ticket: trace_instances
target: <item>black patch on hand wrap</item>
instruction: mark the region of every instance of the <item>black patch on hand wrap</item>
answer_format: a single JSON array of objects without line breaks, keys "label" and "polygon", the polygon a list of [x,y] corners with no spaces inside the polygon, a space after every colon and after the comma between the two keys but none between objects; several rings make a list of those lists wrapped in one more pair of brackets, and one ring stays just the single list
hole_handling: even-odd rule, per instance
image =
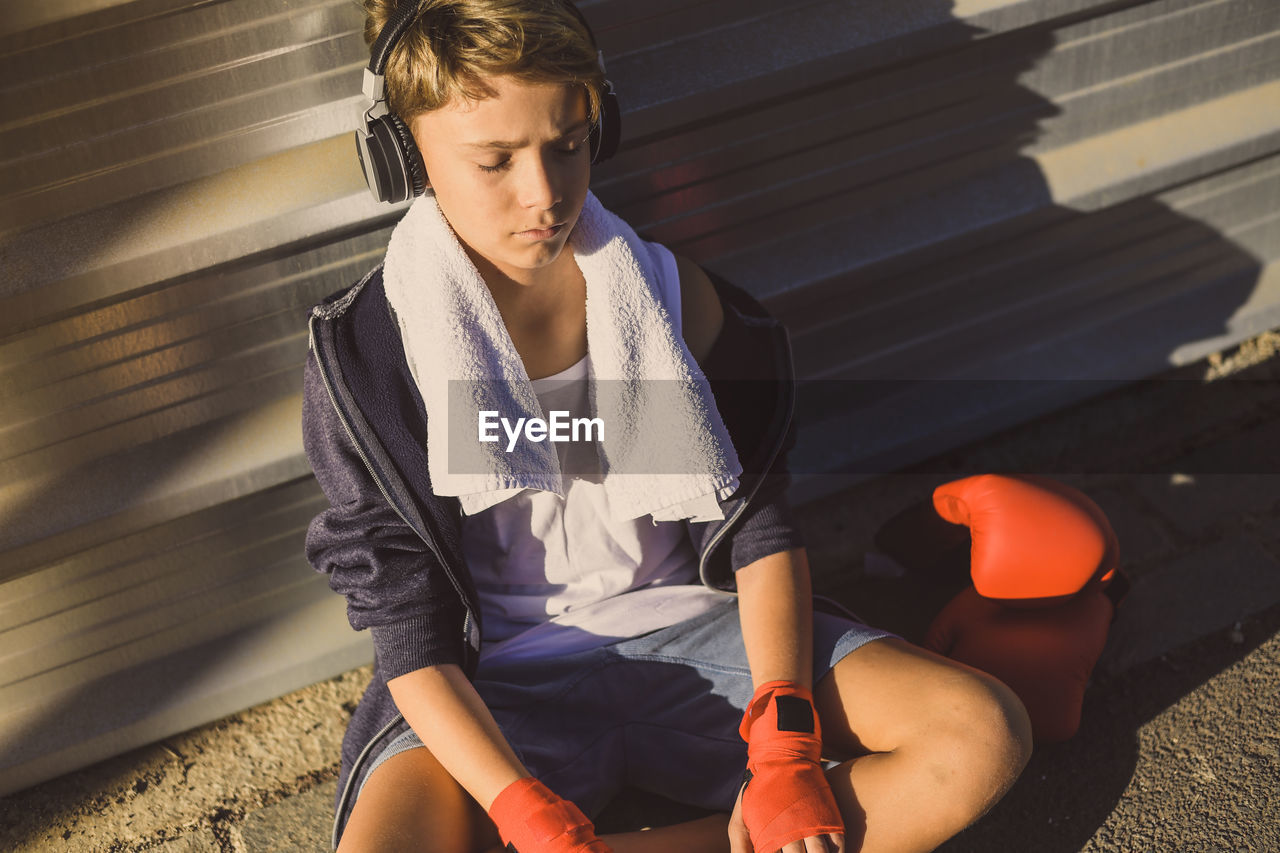
[{"label": "black patch on hand wrap", "polygon": [[777,711],[777,727],[779,731],[814,733],[814,725],[813,708],[809,701],[798,696],[776,696],[775,700]]}]

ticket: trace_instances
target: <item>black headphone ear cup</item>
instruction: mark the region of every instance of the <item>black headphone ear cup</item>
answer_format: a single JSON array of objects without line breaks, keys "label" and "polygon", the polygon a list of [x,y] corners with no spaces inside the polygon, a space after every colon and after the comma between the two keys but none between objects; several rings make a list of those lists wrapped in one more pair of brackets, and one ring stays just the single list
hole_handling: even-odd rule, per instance
[{"label": "black headphone ear cup", "polygon": [[424,163],[411,132],[406,124],[397,116],[390,113],[387,117],[398,138],[400,148],[403,153],[407,182],[410,192],[409,199],[423,194],[427,185],[427,178]]},{"label": "black headphone ear cup", "polygon": [[601,97],[599,118],[591,133],[589,141],[593,164],[599,164],[609,159],[615,154],[619,144],[621,133],[620,108],[611,83],[607,83],[607,88]]},{"label": "black headphone ear cup", "polygon": [[398,117],[388,114],[369,121],[364,132],[356,133],[357,149],[366,179],[375,197],[380,201],[394,204],[409,200],[423,193],[426,185],[425,169],[419,152],[407,127]]}]

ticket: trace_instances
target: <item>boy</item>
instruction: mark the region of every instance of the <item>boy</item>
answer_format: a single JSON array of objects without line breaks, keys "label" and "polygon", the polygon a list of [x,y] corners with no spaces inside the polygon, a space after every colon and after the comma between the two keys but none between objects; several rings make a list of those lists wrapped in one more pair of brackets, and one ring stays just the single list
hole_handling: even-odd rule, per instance
[{"label": "boy", "polygon": [[[422,0],[386,62],[386,99],[421,155],[409,171],[428,190],[396,228],[384,267],[314,311],[303,424],[308,455],[331,504],[308,530],[308,558],[348,600],[352,627],[373,630],[376,673],[346,733],[335,840],[341,850],[491,851],[510,841],[520,852],[930,850],[976,818],[1003,794],[1027,760],[1030,738],[1023,707],[1001,683],[847,619],[813,611],[805,552],[789,520],[783,496],[793,383],[785,332],[751,298],[634,234],[587,193],[606,89],[591,35],[567,0]],[[652,513],[619,512],[627,488],[598,466],[621,446],[607,434],[586,455],[526,453],[536,463],[462,482],[442,464],[439,383],[476,364],[481,375],[512,377],[510,400],[548,404],[567,392],[582,405],[589,380],[635,363],[691,379],[686,399],[711,471],[699,494],[662,495],[664,480],[634,499],[652,502]],[[589,820],[627,782],[720,812],[704,819],[640,833],[598,837]],[[366,38],[373,44],[397,9],[392,1],[366,0]],[[749,393],[734,393],[726,378],[756,378]],[[668,436],[674,454],[688,436]],[[820,757],[843,762],[823,772]]]}]

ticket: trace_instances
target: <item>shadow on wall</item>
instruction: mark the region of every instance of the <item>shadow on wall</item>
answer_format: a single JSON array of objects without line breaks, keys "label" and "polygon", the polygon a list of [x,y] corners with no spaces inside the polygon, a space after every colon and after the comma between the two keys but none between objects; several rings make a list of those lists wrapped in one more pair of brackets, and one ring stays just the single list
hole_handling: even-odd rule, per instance
[{"label": "shadow on wall", "polygon": [[[1263,262],[1247,247],[1267,245],[1268,189],[1277,186],[1261,121],[1240,121],[1260,104],[1210,94],[1251,82],[1239,68],[1219,63],[1206,48],[1188,70],[1172,60],[1191,50],[1171,36],[1203,22],[1170,8],[1158,19],[1152,4],[1115,3],[1099,19],[991,34],[952,18],[950,2],[860,3],[868,32],[855,31],[844,77],[754,106],[751,116],[710,117],[688,135],[707,154],[604,184],[601,193],[629,195],[618,211],[630,221],[655,223],[646,231],[762,296],[792,330],[799,376],[823,383],[802,388],[797,471],[883,472],[1097,392],[1087,381],[1134,381],[1212,352],[1280,321],[1260,278]],[[1170,36],[1169,42],[1150,45],[1125,31],[1127,7],[1149,37]],[[1227,41],[1251,19],[1241,6],[1213,40]],[[955,395],[935,380],[987,382]]]},{"label": "shadow on wall", "polygon": [[[808,110],[813,133],[800,155],[813,161],[813,179],[830,187],[825,201],[769,177],[785,167],[761,160],[747,178],[723,170],[740,148],[769,149],[771,137],[730,140],[714,160],[690,161],[654,174],[653,200],[636,205],[631,217],[672,217],[653,233],[731,279],[767,282],[771,306],[792,330],[801,388],[800,424],[831,420],[831,430],[802,431],[793,469],[799,475],[830,471],[832,460],[848,475],[880,474],[1016,422],[1215,352],[1280,321],[1262,277],[1267,233],[1277,191],[1275,157],[1265,149],[1241,157],[1224,128],[1252,105],[1224,100],[1156,122],[1188,88],[1207,93],[1221,80],[1148,80],[1150,98],[1127,98],[1122,82],[1109,91],[1082,91],[1077,100],[1098,99],[1081,117],[1030,88],[1075,83],[1037,75],[1048,55],[1076,49],[1081,75],[1093,64],[1125,62],[1113,55],[1090,56],[1087,40],[1067,49],[1048,28],[993,35],[953,19],[929,31],[937,53],[898,67],[889,62],[833,81],[795,102],[765,104],[765,111]],[[1247,645],[1216,646],[1183,669],[1154,663],[1101,679],[1089,694],[1084,727],[1072,742],[1039,750],[1019,785],[988,819],[943,849],[1077,851],[1113,813],[1138,763],[1140,726],[1249,653],[1279,625],[1272,609]],[[932,617],[955,590],[872,585],[839,595],[845,604],[918,641]],[[1040,470],[1014,459],[1009,470],[1089,475],[1155,474],[1162,459],[1123,461],[1121,440],[1105,448],[1108,423],[1098,423],[1089,438],[1108,451],[1090,460],[1085,438],[1035,459],[1065,467]],[[1224,398],[1194,380],[1160,389],[1167,407],[1191,414]],[[624,826],[642,824],[649,795],[637,794],[608,815]],[[950,2],[896,4],[900,13],[941,19]],[[1147,445],[1176,443],[1183,424],[1159,423]],[[1168,134],[1196,137],[1200,152],[1186,162]],[[1232,201],[1232,192],[1254,181],[1253,207]],[[861,4],[869,19],[894,18],[887,4]],[[1235,457],[1221,474],[1246,473],[1250,460]],[[680,210],[713,203],[712,211],[681,221]],[[1273,378],[1252,386],[1276,402]],[[1057,135],[1052,146],[1039,144],[1045,126]],[[1101,136],[1090,120],[1120,129]],[[941,139],[948,139],[949,156],[936,157]],[[742,251],[744,231],[756,240]],[[894,51],[892,39],[875,46]]]}]

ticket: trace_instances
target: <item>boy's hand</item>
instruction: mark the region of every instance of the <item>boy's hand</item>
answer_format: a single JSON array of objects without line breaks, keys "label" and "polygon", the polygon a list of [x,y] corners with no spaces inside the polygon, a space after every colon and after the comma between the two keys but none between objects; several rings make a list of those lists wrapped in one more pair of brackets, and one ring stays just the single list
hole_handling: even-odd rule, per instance
[{"label": "boy's hand", "polygon": [[821,746],[820,727],[809,690],[794,682],[774,681],[757,688],[739,729],[748,746],[748,781],[741,792],[730,824],[730,839],[734,852],[755,853],[825,853],[831,850],[844,851],[843,821],[820,765]]},{"label": "boy's hand", "polygon": [[[821,836],[812,836],[800,841],[794,842],[782,848],[782,853],[845,853],[845,842],[843,833],[829,833]],[[741,790],[730,818],[728,833],[730,844],[730,853],[764,853],[753,848],[748,831],[741,815],[742,801]]]},{"label": "boy's hand", "polygon": [[573,803],[561,798],[536,779],[527,777],[514,782],[501,792],[490,807],[488,814],[497,826],[502,841],[520,853],[611,853],[610,848],[595,835],[594,826]]}]

